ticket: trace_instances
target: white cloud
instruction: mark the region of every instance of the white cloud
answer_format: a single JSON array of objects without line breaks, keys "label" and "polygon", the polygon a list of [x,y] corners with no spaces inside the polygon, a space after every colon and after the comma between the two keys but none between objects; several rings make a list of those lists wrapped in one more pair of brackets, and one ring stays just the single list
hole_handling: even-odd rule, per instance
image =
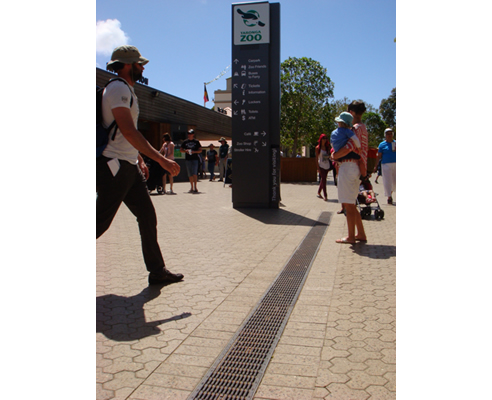
[{"label": "white cloud", "polygon": [[121,24],[118,20],[114,19],[109,19],[105,21],[96,21],[96,53],[104,55],[111,55],[115,47],[123,45],[128,44],[129,38],[123,30],[121,30]]}]

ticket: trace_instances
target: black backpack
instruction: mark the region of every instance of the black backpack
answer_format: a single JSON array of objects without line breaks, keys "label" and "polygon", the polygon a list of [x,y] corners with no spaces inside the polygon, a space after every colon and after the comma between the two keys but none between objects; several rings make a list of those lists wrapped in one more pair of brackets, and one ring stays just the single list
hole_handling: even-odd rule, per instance
[{"label": "black backpack", "polygon": [[[111,140],[115,140],[116,130],[117,132],[118,127],[115,120],[112,122],[108,128],[105,128],[102,123],[103,119],[102,112],[102,102],[103,92],[106,87],[112,82],[118,80],[123,82],[128,85],[128,84],[124,79],[120,78],[114,78],[107,82],[105,86],[103,87],[96,86],[96,158],[101,156],[109,141],[109,136],[111,135],[111,131],[114,129]],[[130,108],[132,107],[133,101],[133,95],[130,102]]]}]

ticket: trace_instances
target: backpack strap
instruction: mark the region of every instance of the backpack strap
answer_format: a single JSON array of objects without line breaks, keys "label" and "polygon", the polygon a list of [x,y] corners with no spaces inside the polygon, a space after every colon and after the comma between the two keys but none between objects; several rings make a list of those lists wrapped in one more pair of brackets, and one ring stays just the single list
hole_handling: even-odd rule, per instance
[{"label": "backpack strap", "polygon": [[[128,87],[130,91],[131,99],[130,104],[130,108],[132,107],[133,103],[133,96],[130,88],[127,81],[122,78],[118,77],[117,77],[110,80],[106,83],[105,88],[112,82],[117,81],[121,81],[125,83]],[[118,127],[115,120],[113,120],[113,121],[108,128],[108,133],[109,131],[110,133],[114,126],[114,132],[111,138],[114,142]]]}]

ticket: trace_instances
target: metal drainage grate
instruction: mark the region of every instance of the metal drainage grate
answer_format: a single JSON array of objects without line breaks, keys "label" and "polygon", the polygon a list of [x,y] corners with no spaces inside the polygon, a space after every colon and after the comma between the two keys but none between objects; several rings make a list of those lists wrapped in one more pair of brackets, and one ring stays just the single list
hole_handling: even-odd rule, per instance
[{"label": "metal drainage grate", "polygon": [[322,239],[331,218],[331,212],[322,212],[318,220],[303,240],[293,255],[262,298],[194,391],[190,395],[187,399],[237,399],[252,399],[260,383],[271,357],[280,338],[319,248]]}]

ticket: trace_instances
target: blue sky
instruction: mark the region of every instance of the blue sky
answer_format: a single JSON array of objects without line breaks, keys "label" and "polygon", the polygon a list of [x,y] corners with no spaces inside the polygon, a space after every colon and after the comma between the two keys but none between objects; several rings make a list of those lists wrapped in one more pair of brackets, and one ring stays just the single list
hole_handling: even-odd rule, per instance
[{"label": "blue sky", "polygon": [[[96,5],[96,19],[99,23],[99,33],[104,32],[96,46],[96,65],[104,69],[113,48],[121,44],[134,44],[149,61],[143,75],[149,79],[149,86],[190,101],[203,105],[203,83],[211,81],[231,64],[231,1],[227,0],[149,0],[136,3],[125,0],[97,0]],[[320,62],[335,85],[334,99],[362,99],[378,109],[381,100],[388,97],[396,84],[396,0],[308,0],[303,2],[296,0],[281,0],[281,62],[290,57],[308,57]],[[225,89],[225,79],[231,76],[230,70],[223,76],[206,87],[212,101],[214,90]],[[210,101],[206,106],[212,108],[214,102]]]}]

